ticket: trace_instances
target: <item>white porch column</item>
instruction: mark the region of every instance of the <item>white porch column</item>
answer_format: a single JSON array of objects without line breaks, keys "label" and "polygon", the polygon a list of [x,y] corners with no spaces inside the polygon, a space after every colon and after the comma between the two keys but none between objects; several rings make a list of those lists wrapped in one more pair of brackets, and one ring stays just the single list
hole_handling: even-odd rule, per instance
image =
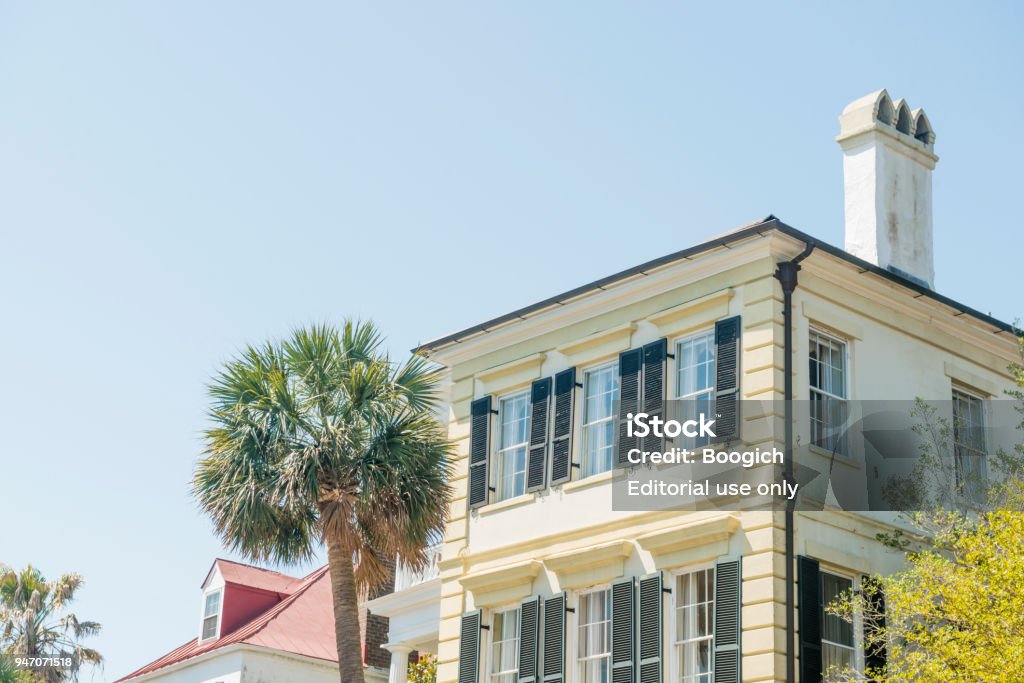
[{"label": "white porch column", "polygon": [[389,674],[389,683],[407,683],[408,673],[408,657],[414,648],[399,644],[386,644],[384,647],[392,653]]}]

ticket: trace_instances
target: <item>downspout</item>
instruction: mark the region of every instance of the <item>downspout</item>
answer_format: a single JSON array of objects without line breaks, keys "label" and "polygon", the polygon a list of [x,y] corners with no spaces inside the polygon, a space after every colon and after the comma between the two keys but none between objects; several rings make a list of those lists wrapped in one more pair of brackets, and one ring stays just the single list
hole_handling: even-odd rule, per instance
[{"label": "downspout", "polygon": [[[784,480],[787,484],[795,484],[794,470],[793,395],[793,330],[792,295],[798,284],[799,264],[811,254],[815,247],[814,242],[807,242],[803,251],[792,260],[779,263],[775,275],[780,282],[783,292],[784,346],[784,439],[785,443]],[[786,680],[790,683],[796,682],[795,619],[795,597],[794,568],[795,558],[794,515],[796,496],[787,501],[785,512],[785,564],[786,644]]]}]

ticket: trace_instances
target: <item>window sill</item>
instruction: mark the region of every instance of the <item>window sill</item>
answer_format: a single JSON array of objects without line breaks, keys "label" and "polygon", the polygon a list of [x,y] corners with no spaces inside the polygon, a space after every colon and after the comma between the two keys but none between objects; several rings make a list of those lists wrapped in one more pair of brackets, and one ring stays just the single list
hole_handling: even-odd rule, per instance
[{"label": "window sill", "polygon": [[566,493],[591,487],[601,485],[611,480],[614,474],[614,470],[603,472],[581,479],[571,481],[562,485],[562,490]]},{"label": "window sill", "polygon": [[483,517],[504,510],[518,507],[532,503],[536,496],[535,492],[531,492],[526,494],[503,500],[495,503],[489,504],[478,509],[479,516]]}]

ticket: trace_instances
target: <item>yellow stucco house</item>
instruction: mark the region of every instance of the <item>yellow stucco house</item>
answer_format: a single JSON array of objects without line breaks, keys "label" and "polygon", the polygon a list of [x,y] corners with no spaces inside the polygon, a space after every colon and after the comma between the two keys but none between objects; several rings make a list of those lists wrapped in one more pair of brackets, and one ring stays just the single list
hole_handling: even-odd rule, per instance
[{"label": "yellow stucco house", "polygon": [[[829,664],[863,665],[883,653],[864,653],[860,623],[847,624],[824,614],[820,605],[869,574],[896,570],[901,559],[874,538],[898,521],[892,512],[787,509],[674,511],[616,510],[612,503],[612,482],[625,462],[621,407],[656,407],[670,398],[704,401],[721,415],[732,448],[828,446],[821,422],[790,411],[757,422],[740,411],[729,427],[728,414],[743,401],[823,401],[834,407],[861,400],[955,399],[978,422],[1013,383],[1006,367],[1020,356],[1014,328],[933,290],[931,172],[937,161],[928,116],[880,90],[850,104],[839,119],[846,188],[846,249],[825,244],[773,217],[422,345],[417,351],[449,369],[448,429],[458,448],[453,508],[425,602],[417,592],[418,628],[403,627],[402,592],[388,597],[378,612],[391,616],[396,662],[391,683],[404,681],[404,658],[411,648],[437,652],[439,683],[728,683],[819,679]],[[834,476],[868,476],[863,458],[852,448],[829,461]]]}]

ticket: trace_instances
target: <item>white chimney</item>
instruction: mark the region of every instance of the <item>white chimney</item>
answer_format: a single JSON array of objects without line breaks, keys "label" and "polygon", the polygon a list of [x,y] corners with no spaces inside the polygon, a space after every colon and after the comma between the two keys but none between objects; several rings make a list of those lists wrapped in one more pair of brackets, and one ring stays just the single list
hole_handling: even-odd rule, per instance
[{"label": "white chimney", "polygon": [[922,108],[912,111],[904,100],[892,101],[884,88],[850,103],[839,117],[840,133],[837,138],[844,155],[845,209],[845,249],[856,256],[932,288],[934,280],[932,232],[932,194],[931,173],[938,159],[934,152],[935,135]]}]

